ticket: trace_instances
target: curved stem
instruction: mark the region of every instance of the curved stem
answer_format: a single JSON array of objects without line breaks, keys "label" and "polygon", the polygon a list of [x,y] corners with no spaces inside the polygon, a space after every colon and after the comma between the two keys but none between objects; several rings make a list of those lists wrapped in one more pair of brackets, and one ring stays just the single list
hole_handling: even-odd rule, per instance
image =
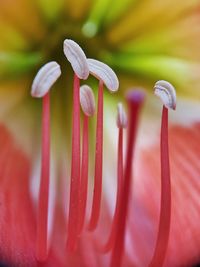
[{"label": "curved stem", "polygon": [[167,250],[169,237],[171,217],[171,194],[170,171],[169,159],[168,138],[168,109],[163,106],[162,118],[161,133],[161,148],[160,146],[161,152],[161,201],[160,212],[159,227],[156,245],[153,257],[149,267],[158,267],[156,266],[162,267],[164,262]]}]

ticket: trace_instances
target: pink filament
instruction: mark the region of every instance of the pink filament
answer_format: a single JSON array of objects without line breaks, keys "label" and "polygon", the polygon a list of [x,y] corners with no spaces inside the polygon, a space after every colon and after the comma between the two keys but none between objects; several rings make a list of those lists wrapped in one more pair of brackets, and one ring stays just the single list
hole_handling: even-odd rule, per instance
[{"label": "pink filament", "polygon": [[83,141],[82,150],[82,156],[81,173],[81,177],[80,194],[79,205],[80,209],[79,214],[79,232],[80,234],[83,228],[85,216],[87,199],[88,178],[88,134],[88,123],[89,119],[88,116],[84,115],[83,126],[83,138],[82,143]]},{"label": "pink filament", "polygon": [[78,217],[79,199],[80,175],[80,102],[79,98],[80,82],[79,78],[74,73],[74,79],[73,102],[73,115],[72,122],[72,151],[71,174],[70,197],[68,227],[67,250],[69,251],[73,251],[75,250],[77,245],[78,225]]},{"label": "pink filament", "polygon": [[89,230],[94,230],[97,226],[100,213],[101,198],[102,190],[102,165],[103,145],[103,82],[101,81],[99,82],[98,99],[98,105],[97,118],[96,139],[96,144],[95,165],[95,169],[94,190],[93,197],[92,210],[89,225]]},{"label": "pink filament", "polygon": [[117,173],[118,178],[117,181],[117,192],[116,203],[113,221],[112,223],[110,235],[106,244],[104,245],[103,250],[104,253],[108,252],[113,246],[114,245],[117,233],[117,224],[120,212],[120,203],[123,185],[123,128],[119,128],[118,143],[118,154]]},{"label": "pink filament", "polygon": [[131,91],[128,96],[129,106],[129,117],[128,134],[128,138],[126,158],[126,162],[124,176],[124,183],[120,202],[119,215],[116,228],[117,228],[117,233],[114,245],[112,252],[110,266],[113,267],[120,267],[122,263],[122,258],[124,251],[125,232],[128,213],[128,205],[130,197],[131,191],[131,179],[132,173],[133,153],[133,149],[135,144],[135,140],[137,128],[138,117],[140,108],[144,98],[144,93],[141,91]]},{"label": "pink filament", "polygon": [[161,133],[161,203],[160,212],[159,227],[156,245],[153,257],[149,267],[158,267],[156,266],[162,267],[164,262],[167,250],[169,237],[170,228],[171,214],[171,194],[170,171],[169,160],[168,137],[168,109],[163,106],[162,118]]},{"label": "pink filament", "polygon": [[48,255],[47,240],[47,235],[48,213],[48,209],[49,187],[49,182],[50,160],[50,97],[48,92],[43,98],[42,124],[42,153],[41,172],[41,176],[39,194],[39,202],[37,222],[37,231],[36,252],[36,256],[38,261],[45,261]]}]

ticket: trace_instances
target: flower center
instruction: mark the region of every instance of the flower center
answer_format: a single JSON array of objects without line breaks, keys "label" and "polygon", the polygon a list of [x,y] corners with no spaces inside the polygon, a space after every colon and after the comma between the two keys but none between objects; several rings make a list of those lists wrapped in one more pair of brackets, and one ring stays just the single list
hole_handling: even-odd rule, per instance
[{"label": "flower center", "polygon": [[[103,132],[104,86],[113,92],[118,90],[119,82],[114,72],[105,64],[96,60],[91,59],[87,59],[83,51],[78,44],[71,40],[66,39],[64,42],[64,52],[74,71],[73,96],[72,119],[72,139],[71,162],[70,191],[69,210],[67,218],[68,224],[66,236],[67,236],[66,248],[69,253],[76,252],[79,236],[85,231],[89,231],[91,236],[93,230],[97,229],[100,216],[102,192],[103,154]],[[125,238],[128,219],[129,204],[131,195],[134,152],[139,115],[144,99],[144,92],[140,90],[133,90],[128,93],[127,98],[129,109],[128,124],[127,122],[126,115],[121,104],[118,105],[118,114],[117,118],[118,136],[117,187],[115,210],[111,225],[110,233],[104,245],[98,244],[100,252],[104,253],[111,251],[110,267],[122,266],[123,255],[125,254]],[[32,90],[32,96],[43,98],[42,128],[42,156],[40,189],[38,205],[37,238],[36,249],[36,253],[38,261],[45,261],[48,256],[48,238],[47,233],[50,161],[50,95],[49,90],[53,83],[57,80],[60,75],[60,70],[59,65],[55,62],[49,62],[38,73],[33,83]],[[168,107],[174,109],[176,105],[176,97],[175,90],[172,85],[164,81],[158,81],[155,86],[156,95],[160,97],[164,104],[162,116],[161,135],[161,200],[159,228],[154,254],[149,266],[155,267],[163,265],[167,249],[170,229],[171,207],[171,194],[169,161],[168,140]],[[88,130],[89,116],[93,115],[95,110],[94,97],[91,88],[85,85],[80,88],[80,79],[87,79],[90,73],[99,80],[97,113],[96,136],[95,163],[93,196],[91,212],[88,228],[84,229],[86,213],[89,156],[89,134]],[[128,132],[125,164],[123,158],[123,130],[128,125]],[[80,105],[84,112],[83,123],[82,154],[81,153],[81,139],[80,124],[81,120]]]}]

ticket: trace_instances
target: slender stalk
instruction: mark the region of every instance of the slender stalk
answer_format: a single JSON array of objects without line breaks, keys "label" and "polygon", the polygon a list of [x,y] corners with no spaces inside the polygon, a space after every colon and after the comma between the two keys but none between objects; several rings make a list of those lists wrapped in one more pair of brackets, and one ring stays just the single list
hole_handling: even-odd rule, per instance
[{"label": "slender stalk", "polygon": [[123,181],[123,128],[119,128],[118,139],[118,154],[117,173],[117,192],[115,209],[111,230],[109,237],[106,243],[103,247],[102,249],[104,253],[105,253],[111,250],[115,242],[116,237],[117,233],[117,223],[119,219],[120,209],[120,203],[122,195]]},{"label": "slender stalk", "polygon": [[157,267],[157,266],[161,267],[163,266],[167,250],[169,237],[171,217],[171,193],[170,170],[169,158],[168,137],[168,109],[163,106],[162,116],[161,135],[161,142],[160,146],[161,152],[161,199],[160,212],[159,227],[157,239],[155,249],[152,260],[149,267]]},{"label": "slender stalk", "polygon": [[96,139],[96,144],[95,165],[95,169],[94,190],[93,197],[92,210],[89,225],[89,230],[94,230],[96,227],[98,223],[100,212],[101,201],[102,187],[102,166],[103,146],[103,83],[100,79],[99,85],[98,96],[98,105],[97,118]]},{"label": "slender stalk", "polygon": [[131,191],[132,166],[133,162],[133,150],[135,145],[135,141],[139,111],[142,103],[143,103],[144,96],[143,92],[139,91],[133,91],[128,95],[129,107],[129,116],[128,135],[128,139],[126,157],[125,169],[124,176],[124,180],[121,199],[120,202],[119,215],[117,223],[117,234],[112,252],[111,258],[110,267],[121,267],[123,254],[124,254],[124,249],[125,235],[126,223],[128,215],[128,205],[130,197]]},{"label": "slender stalk", "polygon": [[76,74],[74,74],[74,81],[73,98],[73,102],[72,135],[72,151],[71,174],[70,197],[68,227],[67,250],[69,251],[73,251],[76,249],[77,243],[78,227],[79,205],[79,201],[80,177],[80,102],[79,97],[80,81]]},{"label": "slender stalk", "polygon": [[50,161],[50,96],[48,92],[43,98],[42,124],[42,151],[41,172],[41,176],[39,194],[39,204],[38,208],[37,227],[37,231],[36,252],[36,256],[38,261],[45,261],[47,257],[48,253],[47,242],[47,234],[48,214],[48,210],[49,188],[49,183]]},{"label": "slender stalk", "polygon": [[83,141],[82,150],[82,155],[81,174],[81,178],[80,195],[79,206],[80,204],[79,223],[79,234],[80,234],[83,228],[86,210],[87,197],[88,181],[88,145],[89,147],[88,141],[89,135],[88,131],[88,127],[89,117],[85,115],[84,114],[83,127],[83,136],[82,143]]}]

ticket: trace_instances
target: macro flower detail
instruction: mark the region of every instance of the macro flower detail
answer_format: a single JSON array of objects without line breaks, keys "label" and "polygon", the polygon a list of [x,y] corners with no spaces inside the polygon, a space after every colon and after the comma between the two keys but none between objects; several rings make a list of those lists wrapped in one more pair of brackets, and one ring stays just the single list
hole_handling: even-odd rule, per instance
[{"label": "macro flower detail", "polygon": [[[99,0],[95,1],[83,0],[35,0],[1,0],[0,5],[0,29],[1,33],[0,54],[0,174],[0,266],[11,267],[143,267],[197,267],[200,261],[199,196],[200,188],[199,183],[200,131],[199,80],[200,58],[199,41],[200,31],[199,0],[147,0],[136,1],[130,0]],[[179,100],[176,107],[176,94]]]}]

